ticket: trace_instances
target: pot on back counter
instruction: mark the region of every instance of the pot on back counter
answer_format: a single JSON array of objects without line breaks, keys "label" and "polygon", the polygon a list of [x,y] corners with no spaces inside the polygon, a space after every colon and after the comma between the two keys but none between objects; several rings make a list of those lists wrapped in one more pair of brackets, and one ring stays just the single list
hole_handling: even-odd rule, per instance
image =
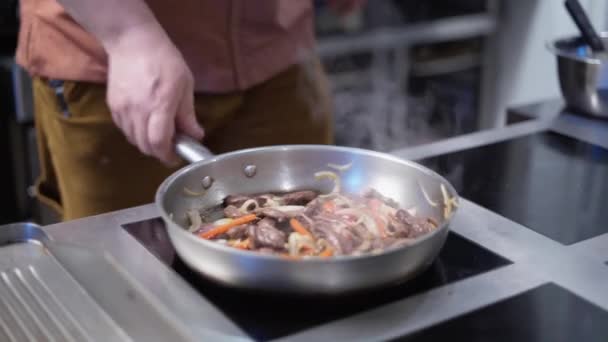
[{"label": "pot on back counter", "polygon": [[[549,45],[549,49],[556,55],[561,92],[568,107],[578,113],[600,117],[608,117],[608,55],[604,53],[593,53],[581,37],[571,37],[557,40]],[[608,33],[600,34],[604,44],[608,43]]]}]

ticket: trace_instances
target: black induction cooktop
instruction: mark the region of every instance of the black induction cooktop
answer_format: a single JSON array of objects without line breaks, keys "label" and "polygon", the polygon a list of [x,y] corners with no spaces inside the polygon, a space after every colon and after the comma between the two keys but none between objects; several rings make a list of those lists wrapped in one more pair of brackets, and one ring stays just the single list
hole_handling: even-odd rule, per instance
[{"label": "black induction cooktop", "polygon": [[608,150],[555,133],[544,132],[418,161],[446,177],[462,196],[554,240],[566,245],[572,244],[608,232],[608,210],[603,209],[608,201]]},{"label": "black induction cooktop", "polygon": [[[453,232],[449,234],[445,245],[435,263],[425,272],[411,281],[386,287],[379,290],[341,296],[325,297],[302,297],[254,293],[227,288],[202,277],[191,270],[176,256],[168,237],[165,226],[160,218],[124,225],[125,229],[164,263],[173,269],[203,296],[213,303],[255,340],[268,340],[285,336],[319,325],[343,318],[447,284],[510,264],[507,260]],[[250,308],[264,308],[252,315]]]},{"label": "black induction cooktop", "polygon": [[608,312],[592,304],[570,292],[554,284],[550,283],[525,292],[509,299],[501,301],[481,309],[398,339],[396,341],[449,341],[455,336],[466,336],[465,340],[470,342],[493,341],[546,341],[551,342],[592,341],[605,342],[608,338]]}]

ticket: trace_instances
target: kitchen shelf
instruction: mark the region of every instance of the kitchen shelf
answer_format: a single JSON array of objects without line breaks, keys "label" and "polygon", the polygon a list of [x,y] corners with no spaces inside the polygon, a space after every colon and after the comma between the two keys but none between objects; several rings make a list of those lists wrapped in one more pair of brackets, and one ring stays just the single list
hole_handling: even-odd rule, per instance
[{"label": "kitchen shelf", "polygon": [[413,24],[401,27],[376,29],[372,31],[351,37],[346,36],[322,38],[318,43],[318,52],[321,57],[332,57],[338,55],[349,54],[379,49],[388,49],[420,43],[434,43],[488,35],[494,33],[498,24],[495,15],[485,13],[434,20],[427,22]]},{"label": "kitchen shelf", "polygon": [[466,53],[448,57],[437,58],[426,61],[412,62],[411,65],[410,75],[414,77],[429,77],[453,73],[477,67],[481,65],[481,56],[477,53]]}]

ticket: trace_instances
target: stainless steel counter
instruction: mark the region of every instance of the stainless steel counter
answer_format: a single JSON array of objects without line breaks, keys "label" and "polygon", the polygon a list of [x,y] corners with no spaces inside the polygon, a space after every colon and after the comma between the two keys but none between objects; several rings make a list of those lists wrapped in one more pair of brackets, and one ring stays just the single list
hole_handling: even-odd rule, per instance
[{"label": "stainless steel counter", "polygon": [[[526,291],[546,282],[552,282],[608,311],[608,268],[604,263],[608,258],[608,234],[566,246],[552,240],[464,199],[453,226],[455,232],[510,260],[513,264],[403,299],[357,315],[312,328],[283,339],[293,341],[384,340],[426,327]],[[93,253],[110,259],[118,272],[133,280],[145,300],[173,327],[183,335],[185,340],[249,340],[248,336],[219,310],[199,294],[174,272],[163,264],[123,229],[120,225],[159,216],[154,205],[150,204],[104,215],[43,227],[52,239],[87,247]],[[549,129],[608,148],[608,124],[566,114],[532,119],[495,130],[480,132],[428,145],[394,151],[393,154],[403,158],[418,159],[487,144]],[[117,313],[108,305],[105,309],[110,316]],[[104,275],[99,273],[99,281],[103,283]],[[137,311],[128,315],[139,315]]]}]

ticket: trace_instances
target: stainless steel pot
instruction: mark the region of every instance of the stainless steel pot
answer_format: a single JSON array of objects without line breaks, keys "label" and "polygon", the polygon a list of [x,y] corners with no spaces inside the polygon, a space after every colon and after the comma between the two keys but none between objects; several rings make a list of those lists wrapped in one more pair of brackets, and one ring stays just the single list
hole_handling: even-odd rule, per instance
[{"label": "stainless steel pot", "polygon": [[[157,191],[156,202],[167,225],[170,238],[178,254],[190,267],[203,275],[230,286],[276,292],[337,294],[410,279],[428,267],[438,254],[446,239],[449,221],[443,218],[443,204],[440,185],[444,184],[450,196],[457,196],[455,190],[443,177],[420,165],[380,153],[358,149],[330,146],[304,145],[278,146],[250,149],[214,156],[192,140],[181,138],[176,147],[179,153],[193,163],[181,169],[164,181]],[[440,224],[439,228],[409,246],[389,250],[377,255],[351,256],[340,256],[328,259],[295,261],[236,249],[211,241],[203,240],[184,229],[188,226],[186,211],[191,208],[204,208],[218,205],[229,194],[315,189],[328,192],[334,184],[314,180],[314,172],[328,169],[329,164],[353,164],[341,177],[343,190],[355,192],[371,187],[396,200],[404,207],[416,206],[419,214],[434,217]],[[434,208],[425,199],[420,189],[421,185],[438,205]],[[204,196],[192,196],[192,192],[204,192]],[[186,186],[190,194],[183,192]]]},{"label": "stainless steel pot", "polygon": [[[594,54],[581,37],[571,37],[569,38],[561,39],[549,44],[549,49],[556,55],[559,79],[562,94],[567,105],[577,113],[601,117],[608,117],[608,56],[604,54]],[[608,33],[599,34],[606,45],[608,43]]]}]

